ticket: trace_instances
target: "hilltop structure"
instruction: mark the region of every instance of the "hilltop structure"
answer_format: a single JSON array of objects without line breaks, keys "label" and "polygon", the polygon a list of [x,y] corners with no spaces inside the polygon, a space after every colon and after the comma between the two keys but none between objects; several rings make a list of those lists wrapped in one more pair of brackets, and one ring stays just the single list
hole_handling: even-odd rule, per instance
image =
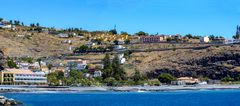
[{"label": "hilltop structure", "polygon": [[236,35],[239,35],[240,33],[240,26],[237,25],[237,30]]},{"label": "hilltop structure", "polygon": [[209,43],[210,41],[209,37],[207,36],[203,37],[200,38],[200,43]]},{"label": "hilltop structure", "polygon": [[234,39],[240,39],[240,26],[237,25],[236,38]]}]

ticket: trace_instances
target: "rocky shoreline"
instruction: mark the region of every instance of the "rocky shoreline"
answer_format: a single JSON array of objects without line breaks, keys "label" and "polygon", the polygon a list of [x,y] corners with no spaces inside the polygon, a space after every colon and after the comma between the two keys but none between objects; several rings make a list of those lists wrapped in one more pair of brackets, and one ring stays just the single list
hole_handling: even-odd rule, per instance
[{"label": "rocky shoreline", "polygon": [[22,104],[22,103],[11,98],[7,98],[3,96],[0,96],[0,106],[21,106]]}]

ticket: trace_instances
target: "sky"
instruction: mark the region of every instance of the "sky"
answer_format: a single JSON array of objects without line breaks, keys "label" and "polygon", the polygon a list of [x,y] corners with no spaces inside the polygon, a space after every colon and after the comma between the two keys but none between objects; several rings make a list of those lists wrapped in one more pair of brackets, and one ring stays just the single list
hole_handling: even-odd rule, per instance
[{"label": "sky", "polygon": [[0,0],[0,17],[10,20],[18,20],[22,21],[26,24],[35,23],[39,23],[43,26],[59,28],[67,28],[72,27],[81,28],[92,31],[97,30],[108,30],[113,29],[116,24],[118,32],[125,31],[133,34],[139,31],[144,31],[153,34],[159,33],[160,34],[180,34],[184,35],[190,33],[196,35],[200,35],[204,36],[212,34],[229,38],[236,33],[236,27],[240,22],[240,0]]}]

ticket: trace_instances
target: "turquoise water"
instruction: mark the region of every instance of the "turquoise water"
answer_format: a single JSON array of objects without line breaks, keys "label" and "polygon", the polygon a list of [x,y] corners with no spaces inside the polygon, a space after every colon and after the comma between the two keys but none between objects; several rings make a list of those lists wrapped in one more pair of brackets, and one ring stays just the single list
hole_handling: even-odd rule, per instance
[{"label": "turquoise water", "polygon": [[74,92],[70,93],[17,93],[10,93],[0,94],[5,96],[9,98],[13,98],[21,101],[27,106],[240,106],[240,90],[217,90],[213,91],[205,90],[201,90],[199,91],[184,91],[162,92],[145,92],[141,93],[133,92],[128,93],[114,92],[92,92],[78,93]]}]

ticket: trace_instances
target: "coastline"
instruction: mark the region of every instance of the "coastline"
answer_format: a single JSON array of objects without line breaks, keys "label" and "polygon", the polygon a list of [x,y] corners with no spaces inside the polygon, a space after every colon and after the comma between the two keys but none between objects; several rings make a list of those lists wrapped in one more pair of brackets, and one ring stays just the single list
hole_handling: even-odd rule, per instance
[{"label": "coastline", "polygon": [[226,89],[240,90],[240,86],[239,84],[237,85],[200,85],[182,86],[167,85],[157,86],[131,86],[113,87],[104,86],[98,87],[52,87],[44,86],[46,87],[34,86],[2,86],[1,84],[0,89],[0,93],[22,92],[34,92],[32,93],[39,92],[152,92],[171,91],[190,90],[228,90]]}]

